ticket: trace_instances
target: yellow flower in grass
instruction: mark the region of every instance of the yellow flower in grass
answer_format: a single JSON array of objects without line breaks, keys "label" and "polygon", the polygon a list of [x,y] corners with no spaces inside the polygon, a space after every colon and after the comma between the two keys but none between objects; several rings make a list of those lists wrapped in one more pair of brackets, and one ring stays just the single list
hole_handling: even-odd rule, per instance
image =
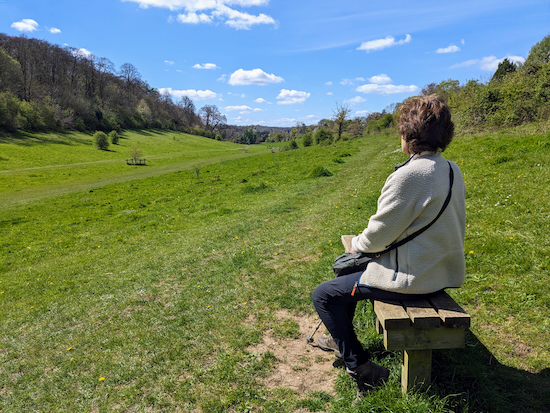
[{"label": "yellow flower in grass", "polygon": [[105,379],[105,378],[101,376],[99,379],[99,381],[104,381]]},{"label": "yellow flower in grass", "polygon": [[472,250],[468,252],[470,253],[468,254],[474,254],[474,251]]}]

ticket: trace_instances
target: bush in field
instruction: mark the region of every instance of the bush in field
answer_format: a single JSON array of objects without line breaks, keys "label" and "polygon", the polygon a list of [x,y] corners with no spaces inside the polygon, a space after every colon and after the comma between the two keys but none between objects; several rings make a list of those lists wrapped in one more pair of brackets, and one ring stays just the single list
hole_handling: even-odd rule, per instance
[{"label": "bush in field", "polygon": [[142,157],[142,151],[136,146],[134,146],[129,149],[129,155],[134,161]]},{"label": "bush in field", "polygon": [[294,150],[294,149],[298,149],[298,145],[296,141],[297,140],[291,140],[288,145],[289,149]]},{"label": "bush in field", "polygon": [[316,132],[314,136],[315,142],[319,145],[328,145],[332,143],[333,139],[332,135],[329,131],[324,128],[321,128]]},{"label": "bush in field", "polygon": [[109,135],[108,134],[110,140],[113,145],[118,145],[118,144],[120,137],[117,132],[117,131],[114,130],[110,132]]},{"label": "bush in field", "polygon": [[312,145],[313,141],[313,138],[311,132],[308,132],[304,134],[302,138],[302,142],[304,147],[308,147]]},{"label": "bush in field", "polygon": [[101,150],[108,150],[109,146],[109,140],[107,136],[104,132],[98,131],[93,136],[94,143],[97,148]]},{"label": "bush in field", "polygon": [[315,178],[318,177],[332,176],[333,175],[329,170],[322,166],[317,166],[310,172],[309,177]]}]

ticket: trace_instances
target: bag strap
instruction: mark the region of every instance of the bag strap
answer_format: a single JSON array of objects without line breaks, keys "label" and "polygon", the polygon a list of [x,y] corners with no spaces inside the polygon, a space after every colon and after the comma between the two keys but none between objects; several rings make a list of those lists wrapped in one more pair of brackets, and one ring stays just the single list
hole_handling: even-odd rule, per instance
[{"label": "bag strap", "polygon": [[422,228],[398,242],[396,241],[389,245],[385,250],[378,253],[373,253],[373,255],[378,256],[385,253],[397,248],[403,245],[411,240],[425,231],[435,223],[439,218],[447,207],[451,199],[452,195],[452,189],[454,181],[454,172],[452,167],[449,161],[447,161],[449,166],[449,176],[450,186],[448,194],[446,199],[441,209],[436,217],[428,224]]}]

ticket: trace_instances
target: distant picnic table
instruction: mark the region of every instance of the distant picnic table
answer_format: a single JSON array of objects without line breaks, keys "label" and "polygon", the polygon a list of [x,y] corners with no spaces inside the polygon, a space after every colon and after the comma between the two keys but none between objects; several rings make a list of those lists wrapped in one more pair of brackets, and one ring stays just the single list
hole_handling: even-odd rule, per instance
[{"label": "distant picnic table", "polygon": [[128,158],[130,159],[126,159],[126,163],[129,165],[146,165],[146,159],[144,158]]}]

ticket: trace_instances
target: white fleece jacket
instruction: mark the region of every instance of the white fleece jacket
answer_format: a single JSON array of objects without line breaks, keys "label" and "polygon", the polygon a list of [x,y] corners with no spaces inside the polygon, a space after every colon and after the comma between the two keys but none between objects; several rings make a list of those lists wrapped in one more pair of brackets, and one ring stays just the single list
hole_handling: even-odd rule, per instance
[{"label": "white fleece jacket", "polygon": [[[451,162],[454,173],[454,181],[451,200],[445,211],[431,227],[417,237],[400,247],[372,260],[359,280],[359,286],[364,285],[384,290],[410,294],[422,294],[434,292],[446,288],[462,286],[465,275],[464,243],[465,229],[465,187],[463,177],[457,165]],[[352,247],[357,252],[381,252],[395,240],[400,240],[422,228],[436,217],[444,203],[449,191],[449,165],[439,152],[425,152],[419,155],[414,155],[412,159],[389,176],[382,190],[375,215],[371,216],[367,228],[358,236],[352,239]]]}]

